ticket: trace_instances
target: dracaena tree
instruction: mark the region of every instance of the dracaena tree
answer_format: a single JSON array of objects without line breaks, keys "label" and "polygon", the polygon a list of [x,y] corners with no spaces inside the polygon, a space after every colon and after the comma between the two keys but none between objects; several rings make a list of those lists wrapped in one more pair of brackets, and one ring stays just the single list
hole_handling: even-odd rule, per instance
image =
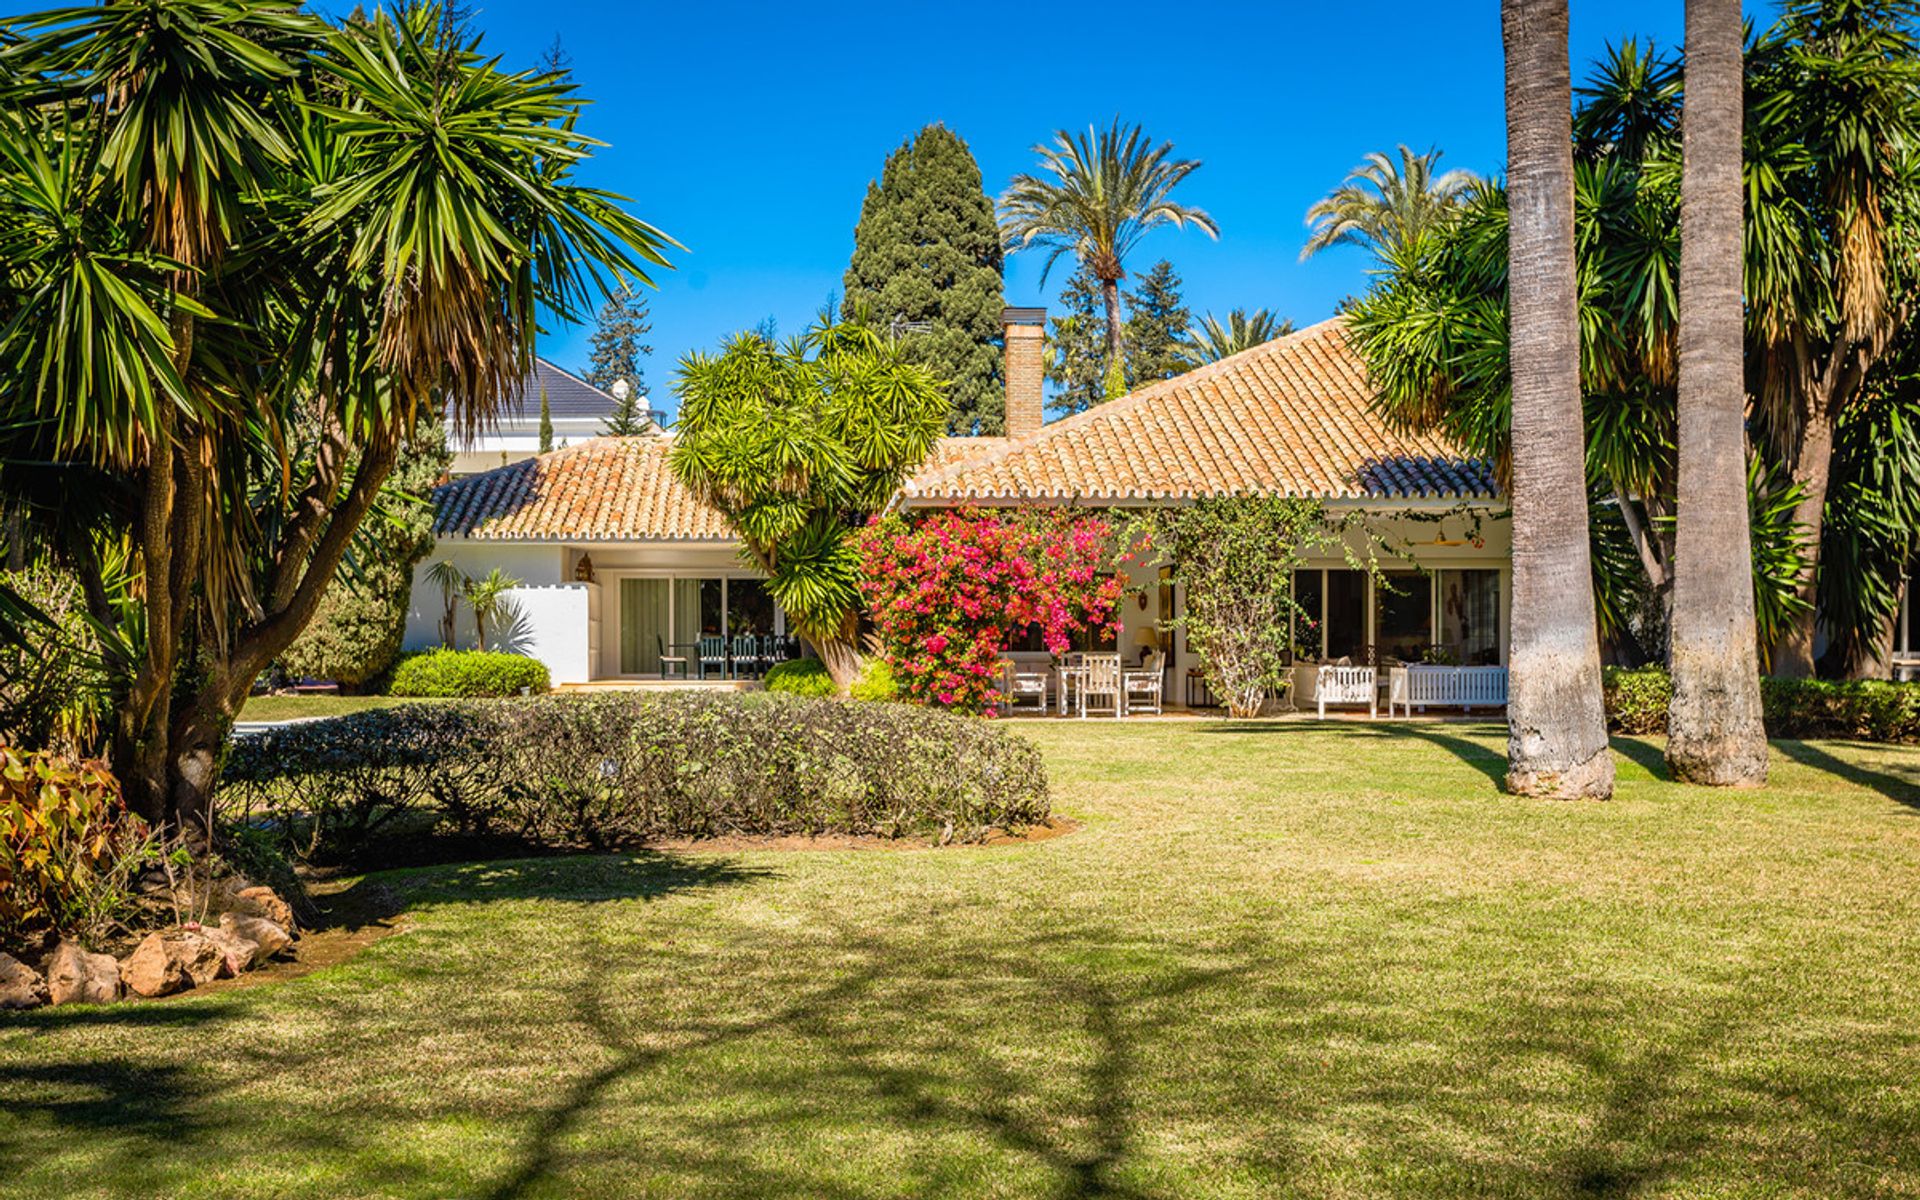
[{"label": "dracaena tree", "polygon": [[559,75],[510,70],[430,9],[385,10],[332,25],[295,5],[244,0],[125,0],[13,19],[0,35],[0,458],[23,465],[0,480],[81,582],[115,689],[110,758],[135,809],[204,836],[220,747],[251,682],[306,626],[387,479],[404,438],[437,403],[468,428],[485,421],[526,371],[539,310],[577,320],[599,296],[662,263],[666,238],[572,176],[596,144],[574,128],[582,102]]},{"label": "dracaena tree", "polygon": [[946,426],[947,402],[943,388],[925,367],[908,361],[901,343],[865,321],[825,322],[781,346],[759,333],[736,334],[717,354],[690,352],[678,367],[679,422],[670,461],[678,478],[725,516],[740,537],[742,560],[765,576],[769,592],[794,628],[810,642],[843,692],[859,674],[859,552],[853,536],[869,517],[885,506],[909,473],[925,460]]}]

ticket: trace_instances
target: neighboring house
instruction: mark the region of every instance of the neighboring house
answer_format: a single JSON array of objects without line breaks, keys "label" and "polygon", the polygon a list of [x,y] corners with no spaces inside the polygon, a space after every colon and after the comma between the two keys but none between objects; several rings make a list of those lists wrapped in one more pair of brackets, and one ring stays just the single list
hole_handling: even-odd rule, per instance
[{"label": "neighboring house", "polygon": [[[614,385],[615,391],[605,391],[542,358],[536,357],[533,368],[504,406],[497,422],[465,440],[457,430],[453,436],[454,460],[449,471],[456,479],[532,458],[539,453],[540,398],[545,393],[552,423],[554,447],[575,445],[601,436],[607,419],[619,405],[617,391],[625,385],[624,380]],[[637,404],[657,432],[663,419],[660,413],[648,409],[643,395]]]},{"label": "neighboring house", "polygon": [[[1321,499],[1332,509],[1363,510],[1382,541],[1390,581],[1383,587],[1338,554],[1311,561],[1296,582],[1296,595],[1317,619],[1307,660],[1420,660],[1438,647],[1460,664],[1506,664],[1510,583],[1508,522],[1491,473],[1439,437],[1396,434],[1372,411],[1364,368],[1337,318],[1046,426],[1041,424],[1037,309],[1008,309],[1008,438],[949,438],[902,489],[897,503],[909,508],[1070,504],[1119,508],[1180,503],[1207,496],[1262,493]],[[498,566],[521,579],[516,645],[547,662],[557,683],[659,676],[661,653],[705,633],[785,633],[784,621],[753,571],[741,565],[725,520],[678,484],[667,464],[671,436],[594,440],[446,485],[436,493],[438,547],[425,564],[448,557],[472,575]],[[1184,598],[1134,567],[1141,593],[1123,604],[1120,648],[1131,662],[1156,645],[1169,651],[1169,699],[1182,701],[1192,653],[1168,628]],[[418,648],[436,641],[437,597],[423,582],[416,586],[407,643]]]}]

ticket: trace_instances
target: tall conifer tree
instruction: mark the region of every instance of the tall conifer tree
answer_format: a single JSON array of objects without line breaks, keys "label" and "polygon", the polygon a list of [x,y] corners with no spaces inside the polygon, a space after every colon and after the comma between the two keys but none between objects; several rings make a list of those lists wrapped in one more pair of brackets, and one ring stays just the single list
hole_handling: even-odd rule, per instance
[{"label": "tall conifer tree", "polygon": [[1124,293],[1128,311],[1124,340],[1127,384],[1132,389],[1182,374],[1189,367],[1178,352],[1188,337],[1191,315],[1181,296],[1182,281],[1169,260],[1161,259],[1141,278],[1138,289]]},{"label": "tall conifer tree", "polygon": [[1004,427],[1001,331],[1003,252],[992,203],[983,188],[980,170],[965,142],[943,125],[928,125],[888,156],[879,180],[870,183],[856,230],[854,251],[843,281],[847,312],[866,312],[880,327],[901,329],[906,356],[946,383],[949,403],[948,431],[957,434],[1000,434]]},{"label": "tall conifer tree", "polygon": [[653,347],[644,340],[652,328],[648,303],[644,295],[636,291],[628,291],[607,301],[598,312],[595,331],[590,337],[590,367],[586,380],[597,388],[608,389],[617,379],[626,379],[636,397],[645,393],[642,359],[652,354]]},{"label": "tall conifer tree", "polygon": [[1049,323],[1045,372],[1045,378],[1056,387],[1048,408],[1061,415],[1073,415],[1106,400],[1107,346],[1100,282],[1088,268],[1080,265],[1069,278],[1059,297],[1059,312]]}]

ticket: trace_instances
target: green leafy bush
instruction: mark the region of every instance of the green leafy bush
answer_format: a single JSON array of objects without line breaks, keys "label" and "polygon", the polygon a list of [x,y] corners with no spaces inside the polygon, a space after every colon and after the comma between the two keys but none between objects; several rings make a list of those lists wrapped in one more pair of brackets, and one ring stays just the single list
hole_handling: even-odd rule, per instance
[{"label": "green leafy bush", "polygon": [[898,699],[898,686],[890,663],[881,657],[870,658],[860,678],[853,683],[849,692],[853,699],[872,702],[884,702]]},{"label": "green leafy bush", "polygon": [[133,908],[132,884],[139,870],[150,860],[157,844],[139,819],[125,810],[117,781],[101,761],[72,759],[43,752],[27,753],[0,746],[0,951],[27,952],[55,932],[76,934],[91,942]]},{"label": "green leafy bush", "polygon": [[767,690],[806,697],[828,697],[835,694],[835,685],[824,665],[817,659],[807,658],[780,663],[767,672],[763,683]]},{"label": "green leafy bush", "polygon": [[226,765],[220,801],[225,818],[280,830],[293,851],[309,858],[341,858],[402,815],[415,814],[471,832],[511,835],[547,845],[607,847],[661,837],[736,834],[835,833],[970,838],[991,829],[1036,824],[1050,812],[1046,781],[1038,748],[988,723],[903,706],[847,703],[781,694],[603,693],[512,702],[472,701],[400,706],[282,727],[236,740]]},{"label": "green leafy bush", "polygon": [[1656,667],[1636,670],[1610,669],[1604,675],[1605,703],[1610,725],[1616,731],[1636,735],[1665,732],[1672,691],[1671,679],[1665,670]]},{"label": "green leafy bush", "polygon": [[[1867,681],[1802,680],[1765,677],[1761,680],[1764,720],[1770,738],[1837,738],[1889,742],[1920,742],[1920,684]],[[1672,685],[1667,672],[1657,667],[1634,670],[1608,670],[1604,683],[1610,726],[1618,732],[1634,734],[1665,733]]]},{"label": "green leafy bush", "polygon": [[[833,696],[836,690],[830,675],[818,659],[801,659],[779,664],[767,673],[764,683],[767,690],[808,697],[821,698]],[[898,698],[898,689],[892,669],[886,660],[875,657],[868,659],[860,677],[851,685],[850,694],[853,699],[865,701],[891,701]]]},{"label": "green leafy bush", "polygon": [[438,649],[404,656],[395,668],[387,692],[396,696],[438,698],[465,697],[499,697],[517,695],[523,687],[540,694],[549,690],[550,678],[546,664],[526,656],[494,651]]}]

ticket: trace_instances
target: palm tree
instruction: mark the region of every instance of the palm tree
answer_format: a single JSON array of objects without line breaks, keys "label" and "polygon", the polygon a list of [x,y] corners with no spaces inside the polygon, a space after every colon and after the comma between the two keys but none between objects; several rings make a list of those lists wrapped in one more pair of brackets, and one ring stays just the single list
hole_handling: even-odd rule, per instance
[{"label": "palm tree", "polygon": [[486,575],[478,579],[467,579],[463,589],[465,598],[474,615],[478,650],[488,650],[487,630],[505,611],[506,593],[520,585],[521,581],[495,567]]},{"label": "palm tree", "polygon": [[459,602],[466,593],[471,581],[452,560],[443,559],[432,564],[425,573],[425,580],[436,587],[441,596],[443,611],[438,627],[443,645],[449,649],[457,648],[457,614]]},{"label": "palm tree", "polygon": [[1767,777],[1767,744],[1761,708],[1746,471],[1742,230],[1743,25],[1739,0],[1686,0],[1686,119],[1682,122],[1683,152],[1679,334],[1677,519],[1670,653],[1673,686],[1666,757],[1677,779],[1723,786],[1759,786]]},{"label": "palm tree", "polygon": [[1211,312],[1205,315],[1178,352],[1181,360],[1193,367],[1210,363],[1287,335],[1293,331],[1292,320],[1279,318],[1268,309],[1256,309],[1250,313],[1242,308],[1234,308],[1224,326]]},{"label": "palm tree", "polygon": [[1056,130],[1053,144],[1033,147],[1041,159],[1041,174],[1017,174],[999,201],[1001,233],[1009,253],[1037,246],[1049,250],[1041,282],[1061,255],[1071,253],[1100,281],[1105,309],[1108,358],[1107,392],[1110,397],[1124,392],[1123,324],[1121,318],[1119,284],[1126,274],[1125,260],[1146,232],[1166,224],[1181,229],[1191,224],[1217,239],[1219,227],[1205,211],[1172,201],[1171,192],[1202,165],[1198,160],[1171,159],[1171,142],[1154,147],[1138,125],[1123,130],[1117,118],[1106,131],[1076,136]]},{"label": "palm tree", "polygon": [[1398,161],[1383,152],[1370,152],[1338,188],[1308,209],[1306,220],[1312,232],[1300,255],[1302,261],[1334,245],[1347,244],[1366,247],[1379,256],[1417,242],[1425,233],[1452,220],[1465,196],[1481,181],[1471,172],[1459,169],[1437,173],[1441,152],[1436,149],[1418,155],[1403,143],[1397,147]]},{"label": "palm tree", "polygon": [[1509,262],[1511,309],[1513,594],[1508,788],[1523,795],[1610,797],[1614,774],[1605,725],[1593,595],[1589,581],[1589,542],[1580,367],[1581,342],[1576,281],[1571,103],[1567,0],[1502,0],[1509,158]]}]

